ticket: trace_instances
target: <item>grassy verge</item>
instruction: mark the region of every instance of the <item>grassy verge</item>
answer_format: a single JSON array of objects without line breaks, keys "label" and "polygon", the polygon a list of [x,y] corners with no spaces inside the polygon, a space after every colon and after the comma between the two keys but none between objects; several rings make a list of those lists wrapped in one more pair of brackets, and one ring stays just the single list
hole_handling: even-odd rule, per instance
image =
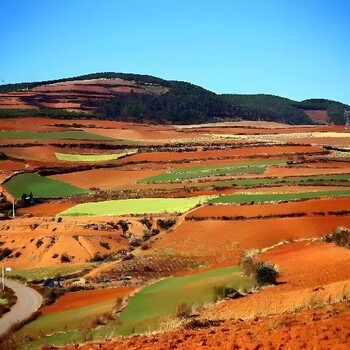
[{"label": "grassy verge", "polygon": [[52,278],[56,277],[69,275],[73,274],[78,273],[92,266],[92,264],[78,264],[76,265],[64,265],[60,266],[46,267],[27,269],[18,269],[14,268],[11,272],[7,272],[7,275],[11,277],[15,277],[17,276],[21,278],[28,280],[26,281],[41,280],[47,278]]}]

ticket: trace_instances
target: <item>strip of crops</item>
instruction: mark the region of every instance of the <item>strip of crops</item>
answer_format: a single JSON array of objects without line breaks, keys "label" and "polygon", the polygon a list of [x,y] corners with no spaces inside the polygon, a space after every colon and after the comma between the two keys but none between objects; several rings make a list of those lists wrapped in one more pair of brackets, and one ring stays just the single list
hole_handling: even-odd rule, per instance
[{"label": "strip of crops", "polygon": [[101,135],[94,134],[79,130],[75,131],[48,132],[23,131],[14,131],[2,130],[0,133],[0,139],[60,139],[64,139],[87,140],[91,140],[112,141],[116,141],[117,139],[112,138]]},{"label": "strip of crops", "polygon": [[59,214],[64,216],[99,215],[124,215],[131,214],[135,215],[140,214],[171,213],[182,213],[188,211],[196,206],[204,203],[209,199],[213,198],[213,196],[198,196],[200,197],[180,198],[145,198],[137,199],[115,200],[79,204]]},{"label": "strip of crops", "polygon": [[244,179],[240,179],[229,182],[233,185],[238,186],[251,186],[265,184],[289,183],[313,182],[317,182],[340,181],[350,181],[350,174],[335,174],[333,175],[319,175],[303,176],[299,176],[279,178],[266,178]]},{"label": "strip of crops", "polygon": [[184,304],[189,305],[203,303],[212,303],[216,301],[215,289],[219,287],[230,287],[236,289],[246,288],[248,289],[252,287],[252,282],[250,279],[240,276],[238,272],[238,266],[232,266],[180,277],[170,277],[145,287],[130,300],[126,308],[120,316],[120,321],[139,321],[162,316],[169,314],[174,313],[177,306]]},{"label": "strip of crops", "polygon": [[20,174],[13,177],[7,182],[2,185],[16,198],[21,198],[22,194],[26,193],[27,195],[31,193],[33,194],[34,198],[62,198],[75,195],[85,194],[89,192],[85,190],[62,181],[54,180],[44,177],[34,173],[30,173],[26,174]]},{"label": "strip of crops", "polygon": [[227,164],[220,164],[203,166],[191,167],[182,168],[176,169],[172,173],[162,174],[146,178],[139,181],[141,183],[164,182],[179,181],[198,178],[202,177],[217,176],[222,176],[242,174],[260,174],[266,171],[267,166],[274,165],[280,165],[285,164],[285,161],[277,160],[268,160],[266,161],[260,161],[242,162]]},{"label": "strip of crops", "polygon": [[132,151],[128,152],[121,153],[107,154],[73,154],[59,153],[55,153],[56,158],[61,161],[78,162],[99,162],[112,160],[116,160],[122,157],[133,154],[137,153],[137,151]]},{"label": "strip of crops", "polygon": [[293,200],[306,199],[328,197],[343,197],[350,196],[350,190],[331,190],[327,191],[316,191],[312,192],[292,193],[247,193],[230,195],[214,198],[209,201],[209,203],[215,204],[219,203],[226,204],[258,203],[268,202],[283,201],[289,201]]}]

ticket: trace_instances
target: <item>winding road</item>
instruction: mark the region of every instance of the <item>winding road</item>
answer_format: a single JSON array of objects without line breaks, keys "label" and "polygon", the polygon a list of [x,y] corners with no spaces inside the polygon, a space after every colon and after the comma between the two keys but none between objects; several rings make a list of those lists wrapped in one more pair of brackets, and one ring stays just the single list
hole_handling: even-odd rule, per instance
[{"label": "winding road", "polygon": [[12,325],[27,318],[34,312],[38,310],[41,305],[42,301],[42,296],[35,290],[17,282],[11,280],[5,279],[5,285],[10,288],[14,291],[17,297],[17,302],[11,309],[8,313],[4,314],[0,319],[0,335],[4,334]]}]

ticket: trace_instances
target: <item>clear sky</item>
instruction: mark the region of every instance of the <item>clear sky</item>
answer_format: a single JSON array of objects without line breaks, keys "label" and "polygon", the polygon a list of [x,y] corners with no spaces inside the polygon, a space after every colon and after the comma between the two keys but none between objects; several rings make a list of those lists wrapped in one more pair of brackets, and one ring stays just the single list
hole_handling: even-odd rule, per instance
[{"label": "clear sky", "polygon": [[9,83],[28,81],[39,81],[105,71],[128,72],[153,75],[166,79],[188,81],[219,93],[270,93],[298,100],[314,97],[334,99],[350,104],[350,0],[344,0],[28,0],[0,0],[0,78]]}]

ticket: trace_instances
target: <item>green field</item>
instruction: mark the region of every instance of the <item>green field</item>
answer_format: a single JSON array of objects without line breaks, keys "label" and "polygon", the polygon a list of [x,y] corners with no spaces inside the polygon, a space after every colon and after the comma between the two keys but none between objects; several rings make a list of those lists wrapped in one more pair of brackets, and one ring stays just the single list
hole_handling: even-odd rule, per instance
[{"label": "green field", "polygon": [[89,321],[96,315],[109,309],[113,306],[109,301],[69,311],[48,315],[42,315],[35,321],[26,326],[16,334],[20,340],[26,333],[43,338],[32,341],[27,341],[20,347],[25,349],[38,348],[44,344],[57,346],[72,343],[79,343],[86,341],[86,337],[95,341],[112,338],[117,336],[148,332],[159,329],[160,325],[168,319],[174,317],[178,305],[186,304],[189,308],[193,305],[213,303],[217,301],[217,288],[224,287],[229,287],[239,290],[249,290],[253,287],[253,283],[250,279],[239,276],[238,266],[231,266],[180,277],[169,277],[146,287],[132,297],[117,321],[112,321],[104,326],[84,332]]},{"label": "green field", "polygon": [[243,179],[239,179],[227,182],[225,183],[237,186],[252,186],[268,184],[294,183],[317,182],[321,182],[350,181],[350,174],[332,174],[328,175],[320,175],[302,176],[298,176],[279,178],[265,178]]},{"label": "green field", "polygon": [[204,166],[187,167],[175,169],[172,173],[167,173],[154,176],[142,179],[137,182],[142,183],[167,182],[174,181],[179,181],[198,178],[202,177],[217,176],[222,176],[242,174],[252,174],[250,173],[259,174],[265,172],[267,167],[273,165],[282,165],[286,164],[286,160],[267,160],[263,161],[254,161],[225,164],[204,165]]},{"label": "green field", "polygon": [[92,265],[90,262],[85,264],[65,265],[59,266],[45,267],[26,269],[18,269],[14,268],[9,272],[6,273],[7,276],[18,276],[27,280],[27,281],[40,280],[48,278],[51,278],[73,274],[80,272],[91,267]]},{"label": "green field", "polygon": [[289,201],[303,199],[307,199],[327,197],[345,197],[350,196],[350,190],[331,190],[319,191],[292,193],[242,193],[217,197],[210,200],[209,199],[209,203],[216,204],[222,203],[225,204],[233,204],[252,203],[250,202],[258,203],[269,202],[282,201]]},{"label": "green field", "polygon": [[145,214],[151,214],[167,212],[168,213],[183,213],[193,208],[198,205],[202,204],[214,196],[198,196],[200,197],[180,198],[147,198],[137,199],[115,200],[79,204],[66,210],[59,214],[65,216],[96,215],[96,216],[107,215]]},{"label": "green field", "polygon": [[130,300],[126,308],[120,316],[120,321],[140,321],[158,317],[174,313],[177,306],[184,303],[188,305],[212,303],[216,301],[215,287],[231,287],[237,289],[250,289],[253,285],[250,279],[240,276],[238,272],[238,266],[227,267],[181,277],[170,277],[145,287]]},{"label": "green field", "polygon": [[56,158],[61,161],[76,162],[101,162],[105,161],[116,160],[119,158],[123,157],[137,153],[137,149],[133,151],[126,152],[122,153],[106,154],[73,154],[59,153],[55,153]]},{"label": "green field", "polygon": [[81,130],[73,131],[48,132],[23,131],[16,131],[0,130],[0,139],[62,139],[85,140],[89,140],[112,141],[117,141],[117,139],[103,136],[86,132]]},{"label": "green field", "polygon": [[6,190],[10,192],[15,198],[21,198],[22,194],[25,193],[29,194],[31,192],[35,198],[62,198],[74,195],[87,194],[88,191],[77,187],[70,184],[62,181],[54,180],[41,176],[35,173],[28,173],[24,174],[20,174],[13,177],[7,182],[3,184]]}]

